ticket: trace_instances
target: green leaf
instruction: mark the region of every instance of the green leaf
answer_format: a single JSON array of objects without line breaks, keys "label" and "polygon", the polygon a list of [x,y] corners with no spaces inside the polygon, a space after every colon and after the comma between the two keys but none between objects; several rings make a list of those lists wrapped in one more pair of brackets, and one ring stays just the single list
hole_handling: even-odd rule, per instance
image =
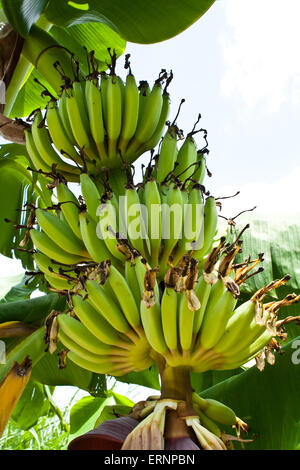
[{"label": "green leaf", "polygon": [[[0,253],[11,258],[14,257],[21,260],[22,264],[25,269],[33,269],[33,265],[32,256],[26,252],[19,251],[19,244],[25,235],[26,228],[15,228],[14,224],[20,225],[24,225],[29,214],[30,208],[26,210],[22,211],[24,204],[31,204],[35,205],[37,198],[43,197],[41,190],[37,187],[35,179],[27,169],[29,161],[25,146],[16,144],[7,144],[0,147],[0,201],[2,201],[0,209],[0,220],[1,224],[0,239]],[[25,248],[32,249],[32,244],[30,240]]]},{"label": "green leaf", "polygon": [[[78,366],[71,361],[67,360],[65,369],[59,369],[58,364],[58,355],[61,350],[64,349],[59,342],[57,351],[53,354],[48,353],[44,355],[40,362],[36,364],[32,372],[32,378],[40,383],[52,386],[74,386],[93,394],[98,389],[94,386],[97,382],[99,388],[103,391],[105,388],[105,375],[94,374],[91,372]],[[100,382],[103,386],[99,386]]]},{"label": "green leaf", "polygon": [[191,384],[193,389],[198,393],[217,384],[222,382],[227,379],[238,374],[242,373],[245,370],[241,368],[226,371],[211,370],[203,373],[197,373],[191,372]]},{"label": "green leaf", "polygon": [[48,411],[50,406],[49,402],[43,390],[43,386],[40,384],[31,380],[30,380],[26,387],[13,412],[12,416],[11,416],[14,422],[20,429],[27,430],[34,426],[37,422],[40,417],[45,415]]},{"label": "green leaf", "polygon": [[[272,297],[266,298],[265,301],[280,299],[284,298],[287,294],[292,293],[300,295],[300,253],[299,249],[300,239],[300,217],[296,216],[291,219],[285,219],[284,216],[278,216],[277,220],[268,217],[262,218],[257,218],[250,215],[242,217],[236,229],[237,234],[248,221],[250,222],[250,228],[244,232],[242,237],[243,243],[243,253],[236,257],[236,263],[242,262],[251,253],[251,259],[256,258],[259,253],[264,253],[264,260],[262,264],[264,271],[259,274],[254,276],[241,286],[241,291],[243,294],[243,300],[249,298],[259,289],[275,279],[281,279],[287,274],[291,274],[291,279],[285,286],[281,287],[270,293]],[[295,315],[299,314],[299,309],[297,305],[281,309],[279,313],[279,318],[283,318],[290,315]],[[286,327],[289,335],[289,339],[299,335],[299,329],[293,322]]]},{"label": "green leaf", "polygon": [[117,380],[121,382],[140,385],[158,390],[160,390],[159,374],[157,367],[154,363],[150,368],[140,372],[132,372],[127,374],[123,376],[117,377]]},{"label": "green leaf", "polygon": [[98,427],[102,423],[108,420],[115,419],[121,416],[125,416],[129,414],[132,408],[133,407],[129,406],[117,404],[118,405],[115,405],[105,406],[102,411],[95,423],[94,428]]},{"label": "green leaf", "polygon": [[22,321],[26,323],[35,324],[40,325],[49,313],[54,309],[59,310],[63,310],[65,306],[65,299],[55,294],[51,293],[43,296],[21,301],[5,303],[0,303],[0,323],[8,321]]},{"label": "green leaf", "polygon": [[[34,278],[32,282],[28,282],[29,280],[28,276],[23,276],[25,275],[21,274],[17,276],[13,276],[9,278],[0,279],[0,304],[5,303],[28,299],[34,290],[36,290],[36,286],[37,280]],[[1,293],[5,292],[4,295]]]},{"label": "green leaf", "polygon": [[89,396],[90,397],[84,397],[80,400],[71,408],[70,415],[70,434],[69,439],[72,440],[76,437],[81,435],[93,429],[98,418],[101,412],[105,405],[109,405],[111,402],[111,398],[97,398]]},{"label": "green leaf", "polygon": [[3,303],[7,301],[5,300],[14,287],[15,286],[20,283],[21,283],[23,278],[23,274],[19,274],[19,275],[12,276],[4,278],[0,278],[0,303]]},{"label": "green leaf", "polygon": [[190,26],[204,14],[211,6],[215,0],[190,0],[183,2],[180,0],[165,0],[161,2],[154,0],[114,0],[90,0],[86,2],[86,10],[82,9],[82,2],[77,1],[71,2],[67,0],[61,0],[58,2],[55,0],[50,0],[45,11],[45,15],[50,22],[59,26],[65,27],[80,23],[102,22],[117,32],[128,41],[143,44],[159,42],[175,36]]},{"label": "green leaf", "polygon": [[[134,406],[134,402],[125,396],[118,394],[112,391],[111,394],[114,400],[117,405],[123,405],[129,407],[130,407]],[[109,392],[108,391],[108,396],[110,396]]]},{"label": "green leaf", "polygon": [[48,0],[2,0],[2,6],[8,21],[18,33],[22,36],[26,36],[28,33],[31,27],[40,17],[46,5]]},{"label": "green leaf", "polygon": [[292,450],[300,447],[300,410],[299,406],[300,386],[300,336],[297,339],[289,343],[283,348],[284,355],[276,355],[276,362],[274,366],[266,365],[265,371],[261,372],[254,367],[240,374],[230,378],[201,393],[201,396],[218,400],[231,407],[239,417],[250,425],[250,437],[257,434],[257,438],[253,443],[245,444],[246,449],[275,450]]}]

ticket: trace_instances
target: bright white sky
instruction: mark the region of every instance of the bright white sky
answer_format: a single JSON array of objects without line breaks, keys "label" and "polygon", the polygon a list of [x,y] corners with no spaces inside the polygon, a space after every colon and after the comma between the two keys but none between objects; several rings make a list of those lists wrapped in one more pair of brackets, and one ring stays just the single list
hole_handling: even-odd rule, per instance
[{"label": "bright white sky", "polygon": [[[175,116],[181,97],[186,100],[177,123],[187,134],[192,128],[200,111],[202,115],[201,126],[207,129],[210,153],[207,162],[213,177],[206,182],[208,188],[214,196],[229,195],[241,190],[240,196],[224,204],[224,215],[233,216],[242,209],[258,206],[257,213],[292,217],[295,213],[299,214],[300,148],[299,128],[300,104],[300,63],[299,56],[300,30],[299,26],[300,10],[300,0],[288,0],[283,4],[282,0],[218,0],[197,23],[175,38],[155,45],[142,45],[128,44],[126,53],[131,53],[131,65],[137,80],[147,79],[151,84],[156,79],[161,68],[173,69],[174,79],[169,89],[172,101],[170,119]],[[1,277],[20,273],[19,263],[1,257]],[[121,65],[124,59],[120,58],[119,73],[125,77]]]}]

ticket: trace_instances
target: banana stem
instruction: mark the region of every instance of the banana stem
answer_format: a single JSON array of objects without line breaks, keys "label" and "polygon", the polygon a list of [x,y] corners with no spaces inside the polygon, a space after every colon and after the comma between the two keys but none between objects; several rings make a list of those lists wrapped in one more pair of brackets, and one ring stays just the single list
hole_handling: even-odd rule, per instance
[{"label": "banana stem", "polygon": [[188,404],[192,404],[192,395],[193,391],[191,385],[190,373],[190,369],[183,367],[171,367],[166,365],[160,372],[161,380],[161,398],[166,398],[185,401]]},{"label": "banana stem", "polygon": [[59,419],[62,428],[65,432],[69,432],[70,431],[68,423],[65,422],[64,419],[63,415],[60,409],[54,401],[52,395],[48,386],[47,385],[43,385],[43,389],[46,396],[50,404],[50,405]]}]

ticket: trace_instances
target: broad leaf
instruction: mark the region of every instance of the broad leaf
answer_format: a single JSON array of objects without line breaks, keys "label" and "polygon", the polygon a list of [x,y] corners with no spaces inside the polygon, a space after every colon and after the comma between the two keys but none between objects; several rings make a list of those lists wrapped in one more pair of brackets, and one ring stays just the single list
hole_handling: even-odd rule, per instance
[{"label": "broad leaf", "polygon": [[229,370],[223,371],[213,370],[202,373],[191,373],[191,384],[193,389],[198,393],[217,384],[222,382],[227,379],[238,374],[242,373],[244,369],[240,368],[238,369]]},{"label": "broad leaf", "polygon": [[[19,243],[25,238],[26,228],[16,228],[15,224],[20,225],[25,225],[30,211],[30,206],[23,210],[26,204],[32,205],[36,205],[38,199],[43,200],[44,196],[36,182],[36,175],[32,176],[27,169],[30,161],[26,151],[25,146],[16,144],[1,145],[0,152],[0,201],[2,201],[0,211],[0,222],[1,226],[0,237],[0,252],[6,256],[11,257],[15,257],[21,260],[24,268],[31,269],[33,268],[32,256],[27,252],[19,251]],[[32,244],[29,239],[26,249],[32,249]]]},{"label": "broad leaf", "polygon": [[21,36],[26,36],[28,33],[31,27],[40,17],[46,5],[48,0],[2,0],[2,6],[5,13],[8,21]]},{"label": "broad leaf", "polygon": [[50,405],[48,400],[44,392],[42,385],[34,381],[30,380],[25,389],[22,395],[15,408],[11,417],[16,425],[21,429],[26,430],[30,429],[31,427],[35,425],[40,417],[45,415],[49,410]]},{"label": "broad leaf", "polygon": [[59,344],[56,352],[51,355],[50,353],[45,354],[41,361],[33,368],[32,375],[32,379],[44,384],[52,386],[57,386],[61,385],[74,386],[87,391],[96,396],[103,396],[104,392],[106,389],[106,382],[105,375],[99,375],[91,372],[78,366],[71,361],[67,360],[65,369],[59,369],[58,354],[64,348]]},{"label": "broad leaf", "polygon": [[[0,280],[0,303],[15,302],[21,300],[29,299],[32,292],[36,290],[37,280],[36,278],[29,282],[30,278],[22,274],[3,279]],[[3,296],[2,292],[5,292]]]},{"label": "broad leaf", "polygon": [[118,32],[122,37],[131,42],[148,44],[159,42],[175,36],[190,26],[204,14],[211,6],[215,0],[189,0],[184,2],[181,0],[166,0],[162,1],[154,0],[116,0],[90,0],[85,3],[81,1],[70,2],[67,0],[61,0],[58,2],[55,0],[50,0],[45,11],[45,14],[49,21],[59,26],[64,27],[80,23],[101,22]]},{"label": "broad leaf", "polygon": [[257,439],[253,442],[245,445],[247,449],[273,450],[288,450],[299,449],[300,443],[300,409],[299,405],[300,387],[300,336],[284,348],[284,354],[276,357],[276,362],[274,366],[267,365],[263,373],[254,367],[215,386],[206,390],[201,395],[208,398],[212,398],[222,402],[231,407],[241,419],[248,423],[251,427],[250,436],[257,435]]},{"label": "broad leaf", "polygon": [[140,385],[154,389],[160,390],[159,376],[157,367],[154,363],[150,368],[140,372],[132,372],[120,377],[116,377],[118,381],[127,383]]},{"label": "broad leaf", "polygon": [[71,408],[70,417],[70,433],[69,440],[72,440],[77,437],[93,429],[98,418],[101,413],[104,406],[112,404],[113,400],[112,398],[96,398],[88,396],[90,397],[85,397],[80,400]]},{"label": "broad leaf", "polygon": [[[249,220],[250,225],[249,229],[245,231],[242,237],[243,243],[243,253],[237,256],[236,263],[240,262],[251,254],[251,259],[256,258],[259,253],[264,253],[264,260],[262,264],[264,271],[259,274],[254,276],[241,286],[241,290],[244,299],[251,297],[257,290],[266,285],[273,279],[281,279],[287,274],[291,275],[290,281],[284,286],[270,293],[273,298],[266,298],[266,301],[280,299],[284,298],[287,294],[292,293],[300,295],[300,253],[299,249],[300,239],[300,218],[296,216],[291,219],[286,219],[283,214],[276,219],[270,217],[260,218],[245,216],[239,221],[239,225],[236,228],[236,234]],[[296,315],[300,313],[298,305],[285,308],[279,311],[279,318],[283,318],[290,315]],[[299,335],[299,328],[294,323],[287,325],[287,330],[289,334],[289,339]]]},{"label": "broad leaf", "polygon": [[102,411],[100,415],[95,423],[94,428],[98,427],[99,425],[105,421],[118,418],[118,417],[125,416],[129,414],[132,408],[131,406],[121,405],[117,404],[115,405],[105,406]]},{"label": "broad leaf", "polygon": [[63,310],[65,306],[65,299],[54,293],[49,294],[31,299],[5,303],[0,303],[0,323],[8,321],[23,321],[23,322],[37,325],[41,325],[48,314],[54,309],[59,310]]}]

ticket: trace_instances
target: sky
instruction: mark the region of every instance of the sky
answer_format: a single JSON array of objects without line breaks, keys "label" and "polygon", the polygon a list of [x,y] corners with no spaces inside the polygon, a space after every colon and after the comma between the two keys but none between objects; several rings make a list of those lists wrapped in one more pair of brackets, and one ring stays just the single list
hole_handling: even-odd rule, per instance
[{"label": "sky", "polygon": [[[174,118],[181,99],[185,99],[177,124],[187,133],[192,129],[200,112],[202,117],[199,125],[208,131],[209,153],[206,164],[213,175],[204,182],[214,196],[225,196],[240,191],[239,196],[224,203],[223,216],[233,216],[241,210],[257,206],[256,215],[292,218],[299,214],[300,178],[300,149],[299,126],[300,104],[300,63],[299,56],[300,30],[299,26],[300,0],[289,0],[283,4],[281,0],[218,0],[198,22],[175,38],[153,45],[128,44],[126,52],[131,54],[131,66],[137,80],[147,79],[152,84],[162,68],[173,71],[174,78],[169,88],[171,96],[171,108],[170,119]],[[19,263],[1,257],[0,278],[21,273]],[[125,78],[121,57],[118,72]],[[198,136],[198,145],[202,147],[202,141]],[[149,161],[146,155],[143,161]]]}]

